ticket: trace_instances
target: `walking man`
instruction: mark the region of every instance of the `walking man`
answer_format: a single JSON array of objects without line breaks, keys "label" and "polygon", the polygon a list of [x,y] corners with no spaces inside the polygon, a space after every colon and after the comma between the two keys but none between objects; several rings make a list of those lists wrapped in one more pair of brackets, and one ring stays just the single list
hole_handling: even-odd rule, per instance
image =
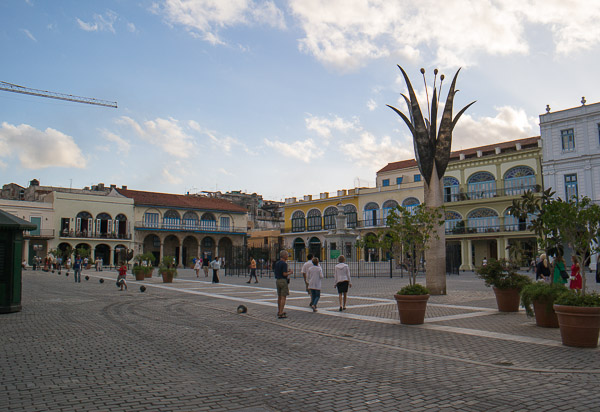
[{"label": "walking man", "polygon": [[255,283],[258,283],[256,272],[256,263],[255,259],[251,256],[250,257],[250,266],[249,264],[250,270],[250,277],[248,282],[246,283],[251,283],[252,277],[256,278],[255,279]]},{"label": "walking man", "polygon": [[83,261],[79,255],[77,255],[74,261],[73,266],[74,276],[76,284],[77,283],[81,283],[81,273],[83,262]]},{"label": "walking man", "polygon": [[278,298],[278,315],[277,313],[278,319],[287,318],[286,313],[284,310],[286,299],[289,294],[289,289],[288,285],[289,281],[289,276],[294,272],[288,269],[287,261],[288,257],[288,252],[284,250],[280,251],[280,260],[276,262],[273,269],[276,281],[276,285]]},{"label": "walking man", "polygon": [[302,275],[304,279],[305,284],[307,293],[311,296],[311,292],[309,290],[309,283],[307,279],[308,270],[313,266],[313,261],[312,263],[313,255],[309,253],[307,256],[307,260],[303,266],[301,270]]}]

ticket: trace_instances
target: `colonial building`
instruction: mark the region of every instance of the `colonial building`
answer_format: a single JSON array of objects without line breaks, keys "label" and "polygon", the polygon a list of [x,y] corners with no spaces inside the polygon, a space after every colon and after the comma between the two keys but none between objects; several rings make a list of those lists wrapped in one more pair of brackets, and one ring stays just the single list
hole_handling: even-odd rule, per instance
[{"label": "colonial building", "polygon": [[[544,186],[556,192],[555,196],[564,199],[588,197],[595,202],[600,202],[600,103],[587,105],[583,97],[581,106],[554,112],[548,106],[545,114],[540,115],[540,130],[543,143],[543,172]],[[595,270],[597,262],[595,258],[591,258],[590,268]],[[565,250],[568,259],[569,249]]]},{"label": "colonial building", "polygon": [[153,253],[158,260],[165,256],[173,256],[178,266],[189,266],[195,257],[224,257],[227,261],[232,255],[232,247],[244,245],[247,231],[247,212],[245,208],[223,199],[194,195],[181,195],[121,189],[112,190],[110,196],[132,199],[135,209],[134,227],[135,239],[135,253],[139,254],[149,252]]},{"label": "colonial building", "polygon": [[82,248],[90,251],[90,257],[93,261],[97,258],[102,259],[104,265],[117,265],[122,261],[126,261],[126,251],[133,248],[132,224],[134,215],[133,201],[130,199],[108,195],[104,192],[78,191],[74,193],[67,191],[52,191],[44,197],[45,201],[51,204],[54,210],[54,219],[55,237],[49,241],[50,249],[58,249],[64,251],[69,249],[74,250]]}]

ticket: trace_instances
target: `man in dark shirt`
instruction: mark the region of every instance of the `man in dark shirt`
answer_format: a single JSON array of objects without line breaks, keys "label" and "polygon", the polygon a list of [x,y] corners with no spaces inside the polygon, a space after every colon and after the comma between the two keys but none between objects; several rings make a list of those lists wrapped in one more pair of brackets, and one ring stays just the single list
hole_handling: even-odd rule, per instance
[{"label": "man in dark shirt", "polygon": [[280,260],[276,262],[273,269],[276,281],[277,292],[278,298],[278,318],[287,318],[286,314],[284,311],[285,304],[286,302],[286,298],[289,294],[288,280],[288,276],[294,272],[290,270],[289,271],[287,263],[288,255],[287,251],[284,250],[280,252]]}]

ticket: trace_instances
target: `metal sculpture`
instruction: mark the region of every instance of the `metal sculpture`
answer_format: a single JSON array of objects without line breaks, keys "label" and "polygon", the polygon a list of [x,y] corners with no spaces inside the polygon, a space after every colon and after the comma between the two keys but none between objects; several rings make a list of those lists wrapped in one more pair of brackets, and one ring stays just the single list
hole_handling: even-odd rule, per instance
[{"label": "metal sculpture", "polygon": [[[452,132],[461,116],[475,101],[470,103],[459,111],[454,118],[452,114],[454,98],[457,91],[455,87],[460,68],[456,73],[451,84],[446,100],[438,131],[437,124],[439,97],[436,85],[438,70],[434,70],[434,85],[430,111],[429,108],[429,100],[425,78],[425,69],[421,68],[428,100],[428,119],[424,118],[414,90],[406,73],[398,64],[407,86],[409,97],[401,94],[407,104],[410,118],[393,106],[387,105],[403,119],[413,136],[415,156],[420,171],[425,180],[424,191],[425,203],[431,207],[439,207],[443,205],[442,191],[443,187],[442,180],[448,164],[451,150]],[[442,224],[437,231],[439,238],[431,241],[431,246],[425,256],[427,264],[426,277],[427,286],[433,294],[446,294],[445,251],[445,232]],[[440,94],[444,78],[444,75],[440,75]]]}]

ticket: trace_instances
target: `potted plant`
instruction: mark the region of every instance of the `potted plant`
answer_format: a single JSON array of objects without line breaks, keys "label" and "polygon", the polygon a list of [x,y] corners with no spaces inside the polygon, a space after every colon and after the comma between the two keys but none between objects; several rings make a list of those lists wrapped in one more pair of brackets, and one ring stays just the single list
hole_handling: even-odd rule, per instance
[{"label": "potted plant", "polygon": [[423,324],[430,292],[426,287],[417,283],[418,263],[426,250],[430,247],[430,240],[437,236],[436,228],[443,223],[442,207],[432,208],[423,203],[410,210],[404,207],[398,206],[390,211],[386,219],[387,230],[381,232],[378,241],[379,247],[392,253],[396,261],[402,262],[408,258],[409,274],[409,285],[405,286],[394,295],[399,312],[400,322],[404,324]]},{"label": "potted plant", "polygon": [[[574,197],[570,200],[554,199],[548,203],[541,222],[543,226],[560,234],[563,243],[570,247],[580,265],[581,271],[583,272],[589,261],[590,256],[600,252],[600,206],[593,203],[587,196],[580,199]],[[557,313],[563,345],[582,347],[597,347],[600,330],[600,296],[594,293],[586,294],[586,275],[582,273],[582,290],[573,290],[567,291],[557,297],[554,304],[554,309]]]},{"label": "potted plant", "polygon": [[138,255],[134,258],[135,262],[134,266],[132,270],[137,282],[151,277],[154,269],[153,264],[155,260],[155,257],[152,253],[148,252],[143,254]]},{"label": "potted plant", "polygon": [[525,308],[527,316],[535,316],[536,325],[541,327],[554,328],[559,327],[558,319],[553,307],[555,299],[563,292],[567,289],[561,284],[551,284],[541,281],[525,285],[521,292],[521,305]]},{"label": "potted plant", "polygon": [[600,295],[594,292],[585,294],[572,290],[566,290],[555,299],[554,308],[557,314],[561,335],[563,345],[578,347],[590,347],[594,348],[598,346],[598,342],[600,329]]},{"label": "potted plant", "polygon": [[494,259],[490,259],[486,265],[478,267],[476,270],[477,275],[485,281],[485,285],[493,288],[496,298],[499,312],[515,312],[519,311],[520,293],[523,287],[531,282],[531,279],[525,275],[518,274],[511,263],[504,259],[498,260]]},{"label": "potted plant", "polygon": [[173,278],[177,277],[177,271],[174,264],[174,258],[171,256],[165,256],[160,264],[158,269],[163,279],[163,283],[173,283]]}]

